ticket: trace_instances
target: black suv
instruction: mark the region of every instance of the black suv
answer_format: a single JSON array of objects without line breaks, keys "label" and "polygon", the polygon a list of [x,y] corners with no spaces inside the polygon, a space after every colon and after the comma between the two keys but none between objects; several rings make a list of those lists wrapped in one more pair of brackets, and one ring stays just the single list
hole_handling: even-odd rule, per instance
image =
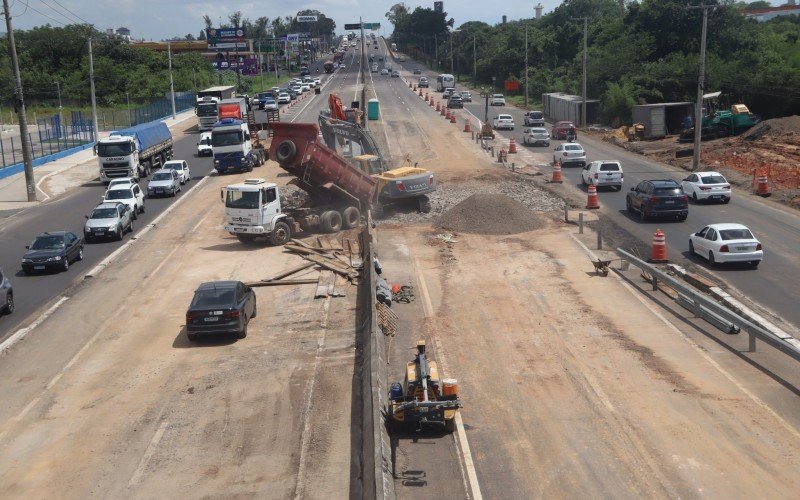
[{"label": "black suv", "polygon": [[628,192],[626,198],[626,209],[630,213],[638,212],[643,221],[650,217],[662,216],[673,217],[681,221],[685,220],[688,216],[688,197],[683,191],[679,183],[670,179],[664,180],[648,180],[642,181]]},{"label": "black suv", "polygon": [[463,109],[463,101],[460,95],[459,95],[454,94],[449,97],[447,107],[451,109],[456,108],[457,108]]}]

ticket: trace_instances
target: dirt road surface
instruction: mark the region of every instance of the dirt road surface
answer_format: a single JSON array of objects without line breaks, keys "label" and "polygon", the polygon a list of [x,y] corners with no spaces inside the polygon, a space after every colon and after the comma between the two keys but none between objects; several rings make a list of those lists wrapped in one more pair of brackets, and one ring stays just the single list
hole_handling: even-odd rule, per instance
[{"label": "dirt road surface", "polygon": [[[299,258],[272,247],[245,246],[223,231],[224,212],[218,196],[221,187],[245,176],[211,177],[148,236],[137,242],[123,258],[75,292],[68,302],[6,356],[0,366],[3,383],[0,389],[0,496],[42,498],[198,497],[347,498],[350,487],[353,364],[355,288],[350,289],[346,298],[314,300],[314,285],[257,289],[258,312],[245,339],[220,338],[190,343],[183,332],[184,312],[198,283],[223,279],[256,280],[298,264]],[[271,163],[255,172],[260,176],[277,178],[277,165]]]}]

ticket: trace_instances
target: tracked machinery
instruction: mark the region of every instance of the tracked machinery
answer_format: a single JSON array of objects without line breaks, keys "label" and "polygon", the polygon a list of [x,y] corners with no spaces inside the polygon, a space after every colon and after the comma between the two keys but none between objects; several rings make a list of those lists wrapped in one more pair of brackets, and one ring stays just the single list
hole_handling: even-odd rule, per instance
[{"label": "tracked machinery", "polygon": [[446,432],[453,432],[455,428],[455,420],[458,409],[462,407],[458,394],[458,385],[456,379],[440,379],[438,365],[427,357],[425,341],[421,340],[416,343],[416,353],[413,361],[407,363],[404,382],[393,382],[390,387],[388,412],[391,426],[395,427],[405,424],[419,426],[443,426]]},{"label": "tracked machinery", "polygon": [[[391,169],[385,160],[373,135],[361,126],[362,113],[356,109],[343,107],[341,99],[334,94],[329,94],[330,111],[321,111],[319,117],[319,126],[324,142],[329,148],[342,150],[344,156],[352,160],[361,170],[377,180],[378,202],[375,206],[375,210],[379,216],[384,206],[410,202],[415,202],[419,211],[426,213],[430,211],[431,207],[428,195],[437,189],[437,182],[434,173],[413,163],[408,154],[402,166]],[[353,157],[353,143],[358,146],[362,153]]]}]

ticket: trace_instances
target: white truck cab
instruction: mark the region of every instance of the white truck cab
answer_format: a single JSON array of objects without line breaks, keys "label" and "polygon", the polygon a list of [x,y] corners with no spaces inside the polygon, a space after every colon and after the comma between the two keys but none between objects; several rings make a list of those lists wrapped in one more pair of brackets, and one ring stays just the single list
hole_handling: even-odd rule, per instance
[{"label": "white truck cab", "polygon": [[278,186],[274,183],[266,182],[263,178],[247,179],[243,182],[227,186],[224,195],[226,214],[226,221],[225,230],[234,235],[241,241],[247,243],[251,242],[260,236],[268,237],[273,245],[281,245],[289,241],[291,234],[292,221],[282,212]]}]

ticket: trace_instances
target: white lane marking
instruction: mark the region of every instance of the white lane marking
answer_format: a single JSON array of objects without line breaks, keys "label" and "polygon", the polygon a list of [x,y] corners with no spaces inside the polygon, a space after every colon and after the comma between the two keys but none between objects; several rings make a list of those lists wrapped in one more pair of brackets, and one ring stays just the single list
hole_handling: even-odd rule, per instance
[{"label": "white lane marking", "polygon": [[[472,498],[476,500],[482,500],[482,496],[474,462],[471,453],[460,412],[456,412],[456,438],[460,445],[461,455],[464,465],[472,494]],[[433,309],[429,291],[424,278],[421,272],[416,256],[412,255],[411,260],[415,275],[417,279],[423,300],[423,307],[426,319],[433,317]],[[437,353],[442,366],[446,365],[443,352],[440,349]],[[409,247],[407,240],[405,240],[406,247]]]},{"label": "white lane marking", "polygon": [[168,425],[168,421],[162,421],[162,422],[154,434],[143,455],[138,466],[130,480],[127,486],[133,486],[139,483],[148,463],[154,454],[161,439]]},{"label": "white lane marking", "polygon": [[[620,276],[615,273],[611,273],[621,284],[671,330],[676,333],[688,343],[702,357],[720,373],[731,382],[757,405],[768,413],[797,438],[800,438],[800,432],[785,420],[762,400],[744,386],[717,362],[707,354],[705,350],[668,320],[639,292],[628,283]],[[573,234],[570,231],[568,234],[576,241],[593,260],[597,260],[595,254],[587,247]]]},{"label": "white lane marking", "polygon": [[59,300],[38,317],[35,321],[28,326],[20,329],[0,344],[0,355],[4,355],[8,350],[21,340],[25,338],[26,335],[36,328],[53,314],[63,303],[67,301],[69,297],[63,295]]}]

